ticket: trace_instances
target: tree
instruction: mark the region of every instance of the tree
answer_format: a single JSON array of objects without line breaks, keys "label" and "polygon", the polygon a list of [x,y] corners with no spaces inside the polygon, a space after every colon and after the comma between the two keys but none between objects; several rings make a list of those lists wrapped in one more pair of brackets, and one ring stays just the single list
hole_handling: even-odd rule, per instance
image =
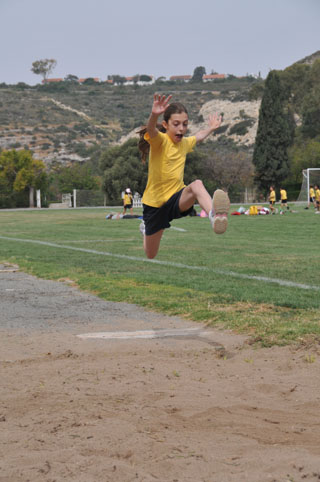
[{"label": "tree", "polygon": [[205,162],[205,168],[206,178],[209,179],[214,180],[216,184],[224,188],[228,191],[230,191],[231,187],[236,185],[243,188],[250,185],[252,183],[253,175],[253,167],[251,157],[247,151],[231,151],[225,152],[222,150],[216,150]]},{"label": "tree", "polygon": [[86,85],[90,86],[95,85],[98,83],[94,78],[90,77],[86,78],[83,82],[83,85]]},{"label": "tree", "polygon": [[137,139],[130,139],[121,146],[116,146],[106,150],[101,154],[99,164],[100,169],[103,173],[103,190],[105,191],[110,202],[120,201],[121,197],[121,193],[125,188],[130,187],[133,193],[135,191],[142,194],[145,188],[147,179],[147,164],[142,164],[141,158],[139,152]]},{"label": "tree", "polygon": [[41,59],[43,60],[38,60],[32,63],[32,66],[31,70],[34,74],[43,76],[43,81],[45,81],[49,74],[53,71],[56,66],[57,62],[55,59]]},{"label": "tree", "polygon": [[79,78],[75,75],[71,74],[68,74],[65,78],[64,80],[67,82],[73,83],[74,84],[79,82]]},{"label": "tree", "polygon": [[112,80],[114,84],[122,85],[123,84],[126,82],[126,77],[118,75],[108,75],[108,80]]},{"label": "tree", "polygon": [[23,150],[17,151],[13,149],[9,151],[3,151],[0,156],[0,164],[1,168],[0,173],[0,183],[7,191],[9,190],[19,192],[27,190],[29,191],[29,207],[34,207],[34,190],[37,189],[46,188],[47,182],[47,175],[45,171],[45,164],[40,160],[33,159],[31,151],[27,150]]},{"label": "tree", "polygon": [[301,182],[301,175],[303,169],[312,168],[320,168],[320,136],[316,139],[300,140],[300,142],[295,144],[289,151],[291,162],[291,166],[292,178],[294,182]]},{"label": "tree", "polygon": [[148,76],[150,75],[143,74],[141,75],[140,76],[139,80],[143,82],[150,82],[152,81],[152,77]]},{"label": "tree", "polygon": [[157,84],[158,84],[162,83],[166,81],[166,77],[162,76],[161,76],[157,78],[155,82]]},{"label": "tree", "polygon": [[287,177],[289,173],[289,164],[288,149],[293,140],[293,123],[291,111],[287,109],[287,92],[281,83],[279,75],[276,71],[271,71],[266,80],[264,93],[260,107],[258,128],[257,133],[253,157],[253,162],[255,166],[255,180],[258,187],[266,192],[271,185],[279,186]]},{"label": "tree", "polygon": [[191,81],[194,82],[202,82],[203,80],[203,75],[207,74],[206,73],[206,71],[205,67],[201,66],[199,66],[195,68],[193,74]]},{"label": "tree", "polygon": [[302,108],[302,122],[301,131],[305,139],[306,138],[314,138],[319,135],[320,131],[320,87],[313,89],[313,91],[305,96]]},{"label": "tree", "polygon": [[280,73],[282,83],[284,87],[290,94],[292,98],[291,101],[295,106],[296,109],[299,109],[303,100],[305,93],[309,90],[308,83],[309,85],[308,77],[309,79],[310,65],[295,63]]},{"label": "tree", "polygon": [[57,180],[59,191],[62,193],[69,193],[73,191],[73,189],[94,190],[98,190],[100,186],[99,178],[92,175],[90,167],[85,164],[81,164],[75,163],[70,166],[59,167],[56,172],[55,176]]}]

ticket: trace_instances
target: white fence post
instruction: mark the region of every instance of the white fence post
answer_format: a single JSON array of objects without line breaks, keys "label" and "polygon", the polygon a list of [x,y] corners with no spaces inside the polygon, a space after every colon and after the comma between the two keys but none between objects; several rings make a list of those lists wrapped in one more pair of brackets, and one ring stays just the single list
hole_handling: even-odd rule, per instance
[{"label": "white fence post", "polygon": [[140,194],[136,192],[133,197],[133,207],[139,208],[142,207],[142,203]]},{"label": "white fence post", "polygon": [[36,198],[37,208],[41,208],[41,192],[39,188],[36,192]]},{"label": "white fence post", "polygon": [[76,208],[76,189],[74,189],[73,192],[73,207]]}]

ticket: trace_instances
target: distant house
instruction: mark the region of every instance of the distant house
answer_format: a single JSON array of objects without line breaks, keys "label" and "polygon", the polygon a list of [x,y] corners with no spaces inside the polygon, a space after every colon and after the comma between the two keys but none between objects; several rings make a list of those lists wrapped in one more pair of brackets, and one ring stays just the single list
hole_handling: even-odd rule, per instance
[{"label": "distant house", "polygon": [[62,78],[47,78],[49,79],[44,79],[42,80],[42,84],[51,83],[62,82],[65,80]]},{"label": "distant house", "polygon": [[[144,74],[146,75],[141,75],[137,84],[141,86],[146,85],[150,85],[155,83],[155,79],[153,75],[152,75]],[[148,77],[152,80],[143,80],[141,79],[146,79],[144,78]]]},{"label": "distant house", "polygon": [[[49,79],[44,79],[42,82],[43,84],[48,83],[53,83],[62,82],[66,79],[60,78],[47,78]],[[87,78],[81,78],[77,80],[79,83],[83,83],[87,80],[89,79],[95,82],[100,82],[100,79],[98,78],[94,78],[91,77]]]},{"label": "distant house", "polygon": [[[141,86],[146,85],[150,85],[155,83],[155,79],[153,75],[143,74],[144,75],[140,75],[125,77],[126,81],[122,84],[125,85],[139,85]],[[145,77],[149,77],[151,79],[150,81],[146,80],[141,80],[141,78],[144,79]]]},{"label": "distant house", "polygon": [[224,74],[204,74],[202,78],[203,82],[207,82],[214,81],[218,79],[225,79],[226,77],[226,75]]},{"label": "distant house", "polygon": [[171,81],[178,81],[189,82],[191,80],[192,76],[190,75],[174,75],[176,76],[172,76],[168,79]]},{"label": "distant house", "polygon": [[129,76],[124,78],[126,79],[125,82],[124,81],[123,85],[133,85],[134,83],[134,78],[133,76]]}]

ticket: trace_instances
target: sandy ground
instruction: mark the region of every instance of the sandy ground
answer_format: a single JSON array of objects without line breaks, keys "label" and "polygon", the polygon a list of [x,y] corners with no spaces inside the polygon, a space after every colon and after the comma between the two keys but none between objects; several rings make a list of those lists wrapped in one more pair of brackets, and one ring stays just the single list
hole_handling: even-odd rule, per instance
[{"label": "sandy ground", "polygon": [[[105,302],[63,283],[39,280],[0,264],[0,357],[1,361],[0,434],[0,482],[77,481],[147,482],[302,481],[320,481],[320,396],[319,379],[320,357],[316,347],[301,349],[285,348],[257,349],[252,347],[245,338],[228,332],[212,330],[181,320],[147,312],[131,305]],[[83,339],[77,336],[84,333],[176,329],[203,328],[199,334],[149,339]]]}]

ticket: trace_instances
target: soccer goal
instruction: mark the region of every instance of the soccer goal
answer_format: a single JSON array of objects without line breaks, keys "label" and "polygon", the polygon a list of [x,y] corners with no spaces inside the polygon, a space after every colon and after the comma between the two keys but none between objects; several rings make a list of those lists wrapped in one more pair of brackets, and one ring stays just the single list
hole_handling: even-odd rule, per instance
[{"label": "soccer goal", "polygon": [[318,185],[320,188],[320,168],[309,168],[302,171],[302,183],[300,193],[298,197],[297,202],[305,203],[309,203],[309,192],[310,186]]}]

